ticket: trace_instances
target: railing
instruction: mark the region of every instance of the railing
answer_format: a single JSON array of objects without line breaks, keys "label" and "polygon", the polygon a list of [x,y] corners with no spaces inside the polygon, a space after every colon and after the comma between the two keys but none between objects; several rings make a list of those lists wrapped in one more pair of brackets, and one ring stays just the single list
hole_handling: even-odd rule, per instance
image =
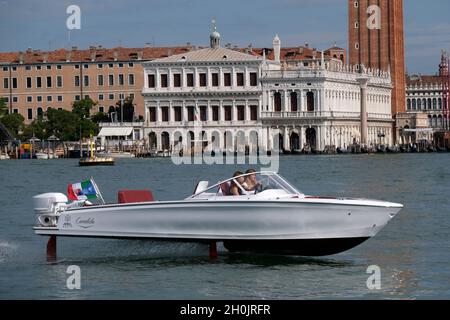
[{"label": "railing", "polygon": [[[261,119],[299,119],[304,118],[308,119],[315,118],[332,118],[359,119],[362,115],[358,112],[346,112],[324,111],[316,111],[312,112],[261,112]],[[369,119],[377,119],[390,120],[392,119],[391,115],[387,114],[369,113],[368,115]]]},{"label": "railing", "polygon": [[145,122],[122,122],[124,123],[118,122],[103,122],[99,123],[100,128],[101,127],[140,127],[144,126]]}]

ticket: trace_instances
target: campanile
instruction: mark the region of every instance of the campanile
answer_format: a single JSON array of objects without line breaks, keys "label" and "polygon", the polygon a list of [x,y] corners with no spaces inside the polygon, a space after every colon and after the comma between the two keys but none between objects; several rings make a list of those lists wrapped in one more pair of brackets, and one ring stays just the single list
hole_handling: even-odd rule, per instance
[{"label": "campanile", "polygon": [[392,112],[393,116],[400,112],[405,112],[405,81],[404,37],[403,18],[403,0],[348,0],[349,20],[349,63],[353,65],[363,65],[367,68],[378,69],[386,71],[390,70],[393,84],[392,103]]}]

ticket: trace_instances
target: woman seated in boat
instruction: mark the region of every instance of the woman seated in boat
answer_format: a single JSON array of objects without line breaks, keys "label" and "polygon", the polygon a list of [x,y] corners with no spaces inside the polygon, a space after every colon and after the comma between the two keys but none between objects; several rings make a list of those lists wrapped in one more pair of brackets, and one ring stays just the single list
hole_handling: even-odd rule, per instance
[{"label": "woman seated in boat", "polygon": [[247,191],[255,191],[260,184],[257,181],[256,175],[256,171],[254,169],[250,169],[246,171],[247,176],[245,176],[245,178],[244,189]]},{"label": "woman seated in boat", "polygon": [[239,171],[236,171],[233,176],[235,179],[231,180],[230,195],[234,196],[238,196],[243,195],[243,193],[242,188],[237,184],[240,184],[244,189],[245,183],[245,179],[246,178],[242,177],[243,173]]}]

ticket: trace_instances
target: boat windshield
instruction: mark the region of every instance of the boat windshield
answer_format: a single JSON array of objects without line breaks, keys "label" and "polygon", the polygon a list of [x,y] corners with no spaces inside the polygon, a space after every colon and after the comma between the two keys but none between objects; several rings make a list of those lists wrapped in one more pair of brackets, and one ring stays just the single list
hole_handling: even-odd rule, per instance
[{"label": "boat windshield", "polygon": [[237,186],[240,190],[240,195],[254,195],[269,190],[284,190],[287,194],[298,195],[302,193],[295,188],[275,172],[260,172],[256,173],[244,174],[243,175],[225,180],[217,184],[190,197],[191,199],[202,198],[207,194],[214,194],[218,196],[226,196],[231,195],[230,189],[233,184]]}]

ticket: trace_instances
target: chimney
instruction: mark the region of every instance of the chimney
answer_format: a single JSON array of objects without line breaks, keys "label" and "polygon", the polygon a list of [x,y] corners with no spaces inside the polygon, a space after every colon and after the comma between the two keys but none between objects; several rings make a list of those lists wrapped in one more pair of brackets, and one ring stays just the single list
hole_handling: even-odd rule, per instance
[{"label": "chimney", "polygon": [[72,52],[70,51],[69,50],[66,54],[66,62],[70,62],[71,60]]},{"label": "chimney", "polygon": [[281,42],[278,36],[279,35],[276,35],[273,41],[274,54],[274,58],[275,62],[280,62],[281,44]]},{"label": "chimney", "polygon": [[24,53],[21,51],[19,51],[19,63],[22,64],[24,63]]},{"label": "chimney", "polygon": [[119,55],[118,51],[114,51],[113,55],[114,57],[114,61],[118,61],[118,55]]},{"label": "chimney", "polygon": [[43,56],[43,63],[47,63],[48,57],[48,53],[44,53]]},{"label": "chimney", "polygon": [[144,52],[143,50],[139,50],[137,53],[137,60],[142,60],[143,58]]}]

